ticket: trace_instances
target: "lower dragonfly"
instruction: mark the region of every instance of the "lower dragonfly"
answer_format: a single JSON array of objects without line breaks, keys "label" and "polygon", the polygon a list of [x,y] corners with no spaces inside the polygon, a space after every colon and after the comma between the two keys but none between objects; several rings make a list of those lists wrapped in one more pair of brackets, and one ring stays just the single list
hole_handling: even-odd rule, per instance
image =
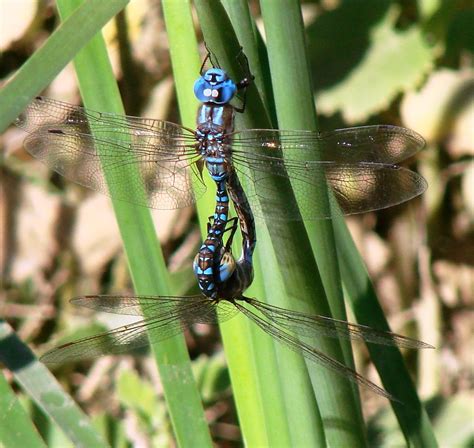
[{"label": "lower dragonfly", "polygon": [[[251,258],[255,240],[252,216],[242,212],[239,218],[250,221],[241,223],[243,241],[242,254],[238,260],[234,259],[231,249],[232,240],[237,228],[237,218],[227,219],[229,202],[226,187],[237,188],[232,178],[228,183],[222,180],[217,181],[217,202],[214,216],[210,218],[207,237],[195,259],[194,269],[202,295],[172,297],[168,296],[137,296],[91,295],[72,299],[73,304],[105,312],[146,317],[142,320],[101,334],[62,345],[46,353],[40,360],[49,363],[60,363],[111,354],[117,354],[171,337],[197,323],[213,324],[226,321],[240,311],[265,332],[290,349],[360,385],[366,386],[374,392],[391,400],[398,401],[391,394],[343,364],[323,353],[301,339],[319,336],[365,341],[370,343],[407,348],[433,348],[429,344],[397,334],[378,330],[365,326],[317,315],[311,315],[274,306],[243,295],[253,278],[253,269]],[[230,235],[224,244],[224,236],[227,231]]]}]

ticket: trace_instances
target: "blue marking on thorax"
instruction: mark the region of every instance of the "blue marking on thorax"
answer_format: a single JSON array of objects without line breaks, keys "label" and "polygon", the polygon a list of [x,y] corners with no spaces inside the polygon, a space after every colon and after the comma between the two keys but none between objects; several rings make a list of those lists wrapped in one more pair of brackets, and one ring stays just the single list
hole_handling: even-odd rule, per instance
[{"label": "blue marking on thorax", "polygon": [[[198,126],[206,123],[206,108],[202,107],[199,109],[197,120],[197,124]],[[202,134],[200,131],[198,135],[203,136],[203,132]]]},{"label": "blue marking on thorax", "polygon": [[223,114],[224,108],[222,107],[214,107],[213,121],[212,119],[213,124],[220,126],[222,126],[224,125]]}]

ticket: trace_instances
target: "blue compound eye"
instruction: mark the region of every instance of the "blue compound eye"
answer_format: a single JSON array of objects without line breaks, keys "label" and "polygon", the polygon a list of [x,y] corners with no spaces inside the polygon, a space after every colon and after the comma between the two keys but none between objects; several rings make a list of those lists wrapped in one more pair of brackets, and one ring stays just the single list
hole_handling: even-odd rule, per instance
[{"label": "blue compound eye", "polygon": [[221,69],[213,68],[208,70],[204,73],[203,78],[210,83],[221,83],[227,80],[229,78],[228,77],[225,71]]},{"label": "blue compound eye", "polygon": [[213,68],[206,71],[195,83],[194,88],[194,92],[198,100],[203,103],[226,104],[233,98],[237,89],[235,84],[222,69]]}]

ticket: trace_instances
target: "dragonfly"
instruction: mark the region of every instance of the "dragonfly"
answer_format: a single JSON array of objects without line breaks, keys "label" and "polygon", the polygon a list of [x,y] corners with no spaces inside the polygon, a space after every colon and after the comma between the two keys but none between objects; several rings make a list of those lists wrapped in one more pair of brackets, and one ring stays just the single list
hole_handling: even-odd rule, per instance
[{"label": "dragonfly", "polygon": [[[239,217],[228,220],[229,202],[228,188],[239,194],[236,177],[223,175],[215,178],[217,188],[215,212],[208,222],[208,234],[195,259],[193,267],[202,294],[190,296],[140,296],[90,295],[73,299],[71,303],[99,311],[145,317],[140,321],[114,329],[104,333],[64,344],[46,353],[41,360],[47,363],[59,363],[124,352],[169,338],[197,323],[214,324],[226,321],[240,312],[277,341],[308,359],[370,389],[376,393],[394,401],[398,401],[394,396],[345,365],[322,352],[304,339],[319,336],[360,340],[372,343],[411,348],[431,348],[429,344],[397,334],[378,330],[365,326],[316,315],[311,315],[274,306],[243,294],[253,280],[252,249],[255,244],[255,231],[251,213],[247,214],[247,208],[240,209],[240,201],[235,204]],[[239,221],[242,235],[242,254],[238,260],[234,259],[231,246]],[[230,235],[224,244],[224,237],[228,231]]]},{"label": "dragonfly", "polygon": [[[37,98],[17,120],[17,124],[31,133],[25,142],[26,149],[56,171],[75,181],[105,193],[113,190],[113,197],[127,200],[129,191],[146,189],[147,197],[137,203],[158,208],[176,208],[193,203],[201,193],[199,181],[203,163],[216,184],[216,208],[208,226],[208,234],[194,261],[193,268],[201,291],[200,295],[175,297],[151,296],[89,296],[73,299],[74,304],[106,312],[144,316],[143,320],[108,332],[63,345],[45,354],[41,360],[56,363],[122,352],[170,337],[196,323],[220,323],[241,312],[268,334],[292,350],[390,399],[394,397],[350,368],[324,354],[304,339],[320,336],[363,340],[372,343],[413,348],[429,348],[429,344],[399,335],[327,317],[310,315],[273,306],[243,294],[253,279],[252,255],[256,243],[253,211],[272,210],[275,193],[266,181],[271,175],[289,180],[297,191],[304,192],[308,185],[316,186],[314,178],[327,179],[345,214],[382,208],[405,201],[423,192],[427,185],[421,176],[396,164],[421,148],[423,141],[415,132],[403,128],[380,126],[342,130],[327,134],[296,131],[252,130],[233,132],[234,113],[244,111],[229,104],[235,94],[249,85],[251,76],[235,84],[222,69],[214,67],[201,74],[195,85],[195,93],[200,102],[196,131],[165,121],[103,114],[41,97]],[[310,206],[301,211],[295,203],[277,219],[316,219],[329,217]],[[235,261],[230,248],[238,223],[243,237],[241,257]],[[119,168],[126,165],[134,165],[141,176],[135,183],[125,182]],[[229,196],[233,202],[239,219],[228,220]],[[245,176],[249,190],[243,191],[237,174]],[[148,338],[147,329],[157,330]],[[230,231],[226,244],[223,236]],[[308,156],[301,162],[301,155]]]},{"label": "dragonfly", "polygon": [[[29,133],[24,144],[29,153],[66,178],[91,189],[140,205],[158,209],[175,209],[191,205],[207,190],[202,175],[203,165],[213,177],[223,171],[236,173],[242,180],[247,200],[246,208],[257,218],[283,220],[310,220],[330,218],[329,211],[317,206],[327,194],[320,189],[321,181],[328,184],[341,211],[345,215],[382,209],[405,202],[423,193],[427,186],[425,179],[415,172],[398,165],[404,160],[411,157],[424,146],[424,139],[411,129],[388,125],[361,126],[323,133],[300,130],[252,129],[234,130],[234,114],[245,110],[245,92],[253,79],[248,68],[242,80],[235,82],[214,61],[212,68],[202,71],[193,88],[200,103],[196,130],[169,121],[103,113],[44,97],[36,97],[14,123]],[[282,205],[278,189],[289,182],[295,194],[286,198]],[[233,106],[234,97],[243,92],[244,99],[242,107]],[[131,178],[123,175],[124,167],[133,167],[136,175]]]},{"label": "dragonfly", "polygon": [[[240,312],[265,332],[283,345],[310,360],[390,400],[398,401],[393,395],[348,367],[317,349],[309,340],[316,337],[325,337],[363,341],[370,343],[414,349],[434,348],[429,344],[394,333],[379,330],[366,326],[318,315],[311,315],[278,307],[243,295],[243,291],[251,283],[253,274],[252,266],[243,256],[237,261],[233,259],[231,248],[232,238],[237,226],[237,219],[229,220],[231,234],[224,245],[223,236],[213,241],[219,246],[215,249],[220,255],[212,266],[216,279],[220,278],[222,267],[229,259],[232,268],[227,269],[232,272],[221,281],[216,280],[218,293],[214,298],[202,294],[187,296],[134,296],[112,295],[90,295],[71,299],[72,304],[103,312],[144,317],[142,320],[96,335],[64,344],[44,354],[40,360],[46,363],[59,363],[75,361],[97,357],[103,355],[124,353],[151,343],[158,343],[179,333],[197,323],[214,324],[225,322]],[[210,236],[215,236],[215,232],[210,232]],[[215,224],[209,227],[215,230]]]}]

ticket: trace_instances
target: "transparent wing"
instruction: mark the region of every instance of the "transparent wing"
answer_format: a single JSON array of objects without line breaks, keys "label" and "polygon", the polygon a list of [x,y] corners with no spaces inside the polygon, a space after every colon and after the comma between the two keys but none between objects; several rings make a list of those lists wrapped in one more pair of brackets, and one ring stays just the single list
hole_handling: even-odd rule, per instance
[{"label": "transparent wing", "polygon": [[[278,158],[279,152],[283,153],[286,160],[299,161],[311,160],[344,164],[373,163],[396,164],[416,154],[425,144],[424,139],[415,131],[402,127],[386,125],[374,125],[340,129],[323,133],[311,131],[297,130],[252,129],[239,131],[232,134],[234,153],[245,153],[249,161],[261,159],[260,150],[267,156],[269,161],[274,157]],[[259,150],[255,154],[255,149]]]},{"label": "transparent wing", "polygon": [[[318,219],[331,217],[318,206],[323,198],[317,188],[325,180],[331,188],[335,199],[344,214],[360,213],[389,207],[410,200],[425,191],[427,185],[423,177],[412,171],[399,167],[394,164],[411,156],[424,146],[424,141],[418,134],[408,129],[391,126],[369,126],[337,130],[323,134],[307,131],[246,130],[233,134],[232,152],[234,166],[239,173],[253,212],[257,216],[269,216],[275,219],[291,220],[298,219]],[[283,196],[281,192],[289,192],[290,183],[302,206],[300,210],[290,192]],[[278,206],[284,201],[284,207]]]},{"label": "transparent wing", "polygon": [[244,298],[245,301],[254,307],[272,322],[283,328],[290,330],[299,336],[310,337],[321,336],[354,340],[359,340],[376,344],[416,349],[429,348],[435,348],[427,343],[394,333],[375,329],[367,326],[357,324],[317,315],[311,315],[289,310],[271,305],[249,298]]},{"label": "transparent wing", "polygon": [[[133,193],[135,203],[160,209],[170,209],[179,208],[192,204],[206,189],[201,180],[199,171],[193,162],[199,159],[195,149],[195,140],[192,130],[165,121],[101,113],[42,97],[37,97],[16,120],[15,124],[30,134],[25,141],[25,147],[33,156],[39,159],[52,169],[69,179],[94,190],[128,201]],[[124,176],[124,167],[132,168],[133,172],[128,176]]]},{"label": "transparent wing", "polygon": [[314,362],[338,374],[343,376],[349,380],[366,387],[372,390],[372,391],[393,401],[399,401],[392,395],[374,383],[360,375],[355,371],[311,346],[301,341],[278,327],[271,322],[265,320],[237,302],[236,305],[243,314],[244,314],[264,331],[276,340],[295,352],[300,354],[309,360]]},{"label": "transparent wing", "polygon": [[[139,297],[119,296],[89,296],[81,297],[71,300],[76,305],[87,307],[95,310],[119,314],[142,316],[151,316],[140,321],[111,330],[107,332],[64,344],[51,350],[41,357],[41,361],[48,363],[60,363],[77,360],[97,357],[102,355],[123,353],[141,347],[164,340],[177,334],[191,325],[197,323],[205,323],[212,324],[231,318],[238,310],[232,306],[217,306],[210,300],[201,295],[183,297],[166,297],[144,296]],[[148,330],[155,330],[152,334],[148,335]]]}]

